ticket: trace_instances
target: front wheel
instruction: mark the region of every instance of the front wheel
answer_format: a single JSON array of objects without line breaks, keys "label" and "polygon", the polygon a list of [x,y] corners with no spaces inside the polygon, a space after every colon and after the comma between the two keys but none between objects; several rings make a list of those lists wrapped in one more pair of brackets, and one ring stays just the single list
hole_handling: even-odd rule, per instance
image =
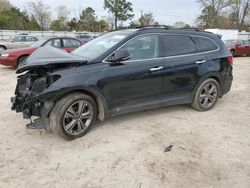
[{"label": "front wheel", "polygon": [[97,116],[97,109],[95,101],[89,96],[81,93],[72,93],[59,100],[56,104],[52,111],[50,115],[50,128],[52,132],[61,136],[67,140],[72,140],[84,136],[88,131],[95,121]]},{"label": "front wheel", "polygon": [[196,92],[192,103],[191,106],[195,109],[199,111],[207,111],[211,109],[216,103],[219,97],[220,89],[219,83],[214,79],[210,78],[208,79],[207,79],[201,83]]}]

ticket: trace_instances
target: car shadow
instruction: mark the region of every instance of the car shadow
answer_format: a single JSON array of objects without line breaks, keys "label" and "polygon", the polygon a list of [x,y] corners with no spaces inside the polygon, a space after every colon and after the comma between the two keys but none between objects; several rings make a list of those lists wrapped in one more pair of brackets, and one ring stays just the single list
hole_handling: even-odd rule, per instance
[{"label": "car shadow", "polygon": [[175,106],[164,107],[160,108],[147,110],[129,113],[121,115],[107,119],[103,121],[98,120],[94,126],[90,129],[90,132],[95,130],[95,129],[99,127],[108,125],[113,124],[111,125],[117,124],[117,125],[125,121],[130,121],[134,119],[142,119],[146,117],[153,116],[162,116],[163,114],[170,113],[178,114],[179,112],[188,111],[196,111],[193,109],[188,105],[177,105]]}]

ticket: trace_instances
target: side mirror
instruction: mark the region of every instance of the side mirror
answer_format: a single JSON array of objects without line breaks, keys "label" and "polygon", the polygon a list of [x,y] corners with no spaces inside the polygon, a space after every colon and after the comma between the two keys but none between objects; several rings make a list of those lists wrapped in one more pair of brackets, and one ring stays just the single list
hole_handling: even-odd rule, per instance
[{"label": "side mirror", "polygon": [[241,44],[239,43],[237,43],[236,46],[237,47],[241,46]]},{"label": "side mirror", "polygon": [[117,51],[110,56],[110,57],[106,60],[112,64],[116,64],[116,63],[118,64],[123,61],[129,60],[131,57],[131,53],[127,50],[119,50]]},{"label": "side mirror", "polygon": [[13,39],[9,42],[13,43],[15,41]]}]

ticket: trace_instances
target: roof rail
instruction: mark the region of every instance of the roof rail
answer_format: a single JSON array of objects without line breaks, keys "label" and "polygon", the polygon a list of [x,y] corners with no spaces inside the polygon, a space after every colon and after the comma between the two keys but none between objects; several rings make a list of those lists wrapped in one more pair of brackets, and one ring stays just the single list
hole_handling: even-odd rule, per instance
[{"label": "roof rail", "polygon": [[149,25],[147,26],[139,26],[135,28],[138,29],[143,29],[141,30],[145,29],[160,28],[170,30],[183,30],[198,31],[196,32],[202,31],[197,28],[184,28],[186,27],[180,28],[176,28],[172,26],[164,25]]},{"label": "roof rail", "polygon": [[163,25],[148,25],[146,26],[137,26],[134,28],[139,29],[145,29],[156,28],[160,28],[169,29],[170,27],[171,26]]}]

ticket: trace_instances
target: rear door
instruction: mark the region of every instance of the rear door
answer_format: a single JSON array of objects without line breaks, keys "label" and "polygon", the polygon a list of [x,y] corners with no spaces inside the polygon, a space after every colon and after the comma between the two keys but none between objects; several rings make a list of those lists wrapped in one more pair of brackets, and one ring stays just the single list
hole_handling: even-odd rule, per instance
[{"label": "rear door", "polygon": [[26,36],[25,38],[25,42],[24,45],[28,47],[29,46],[33,44],[34,42],[38,41],[38,39],[34,37],[30,36]]},{"label": "rear door", "polygon": [[236,50],[235,50],[237,55],[245,55],[246,53],[246,49],[243,41],[242,40],[238,41],[238,43],[236,45]]},{"label": "rear door", "polygon": [[196,84],[198,83],[199,79],[207,70],[207,64],[209,63],[209,59],[207,57],[207,53],[203,53],[206,52],[213,51],[218,49],[218,46],[208,38],[198,37],[193,37],[186,35],[163,35],[161,40],[164,44],[165,62],[166,64],[173,65],[173,74],[165,78],[164,86],[165,100],[166,104],[170,102],[174,104],[189,103],[192,99],[192,93]]},{"label": "rear door", "polygon": [[250,53],[250,42],[246,40],[243,41],[244,51],[244,55],[249,55]]},{"label": "rear door", "polygon": [[[157,34],[149,34],[140,36],[132,40],[119,49],[128,49],[132,55],[131,59],[121,63],[123,64],[115,66],[109,65],[107,72],[107,78],[103,80],[105,96],[108,96],[108,102],[113,114],[118,114],[134,110],[144,109],[146,107],[159,107],[160,105],[162,93],[164,77],[166,68],[164,63],[159,57],[159,39]],[[172,68],[170,65],[170,69]]]}]

